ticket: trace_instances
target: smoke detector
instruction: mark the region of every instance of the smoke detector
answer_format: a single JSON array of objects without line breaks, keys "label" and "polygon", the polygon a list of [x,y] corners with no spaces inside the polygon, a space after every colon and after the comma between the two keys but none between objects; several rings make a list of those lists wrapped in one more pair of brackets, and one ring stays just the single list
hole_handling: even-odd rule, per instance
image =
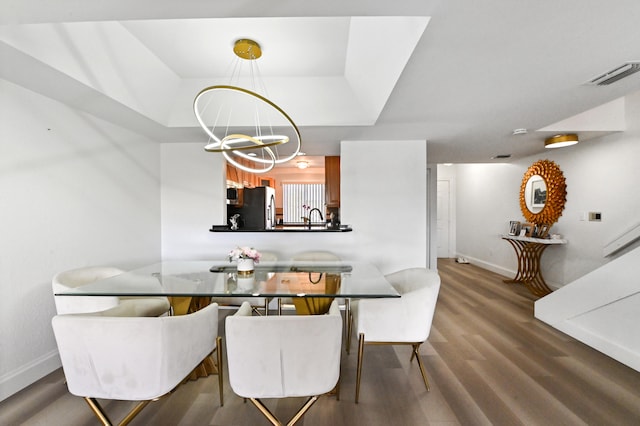
[{"label": "smoke detector", "polygon": [[595,85],[599,86],[608,85],[620,80],[621,79],[640,71],[640,61],[629,61],[610,70],[592,79],[585,84],[590,85]]}]

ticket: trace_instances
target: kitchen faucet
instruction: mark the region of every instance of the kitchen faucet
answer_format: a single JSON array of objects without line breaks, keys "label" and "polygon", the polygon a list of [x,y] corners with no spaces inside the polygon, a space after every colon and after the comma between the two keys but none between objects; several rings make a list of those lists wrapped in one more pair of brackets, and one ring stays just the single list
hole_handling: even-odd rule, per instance
[{"label": "kitchen faucet", "polygon": [[314,208],[310,210],[309,214],[308,218],[309,216],[308,228],[311,229],[311,222],[312,224],[311,217],[313,212],[316,211],[317,211],[320,216],[320,220],[323,221],[325,221],[321,212],[318,208]]}]

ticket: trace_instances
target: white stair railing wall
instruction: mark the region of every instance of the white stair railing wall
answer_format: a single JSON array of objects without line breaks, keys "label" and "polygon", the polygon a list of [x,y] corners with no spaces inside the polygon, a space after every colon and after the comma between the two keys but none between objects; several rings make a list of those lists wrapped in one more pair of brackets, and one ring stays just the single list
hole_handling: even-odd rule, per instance
[{"label": "white stair railing wall", "polygon": [[634,369],[640,372],[640,334],[638,330],[638,318],[640,318],[640,246],[597,269],[535,302],[534,315],[540,320]]}]

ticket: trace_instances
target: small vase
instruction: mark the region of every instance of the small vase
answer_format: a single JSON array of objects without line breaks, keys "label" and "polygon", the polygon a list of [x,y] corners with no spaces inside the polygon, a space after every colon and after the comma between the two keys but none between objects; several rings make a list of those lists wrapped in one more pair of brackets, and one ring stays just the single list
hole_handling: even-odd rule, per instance
[{"label": "small vase", "polygon": [[237,281],[237,292],[242,293],[253,293],[253,290],[255,282],[255,278],[253,274],[249,275],[241,275],[239,270]]},{"label": "small vase", "polygon": [[243,259],[238,259],[237,266],[238,275],[248,275],[253,274],[254,270],[254,260],[249,258],[241,258]]}]

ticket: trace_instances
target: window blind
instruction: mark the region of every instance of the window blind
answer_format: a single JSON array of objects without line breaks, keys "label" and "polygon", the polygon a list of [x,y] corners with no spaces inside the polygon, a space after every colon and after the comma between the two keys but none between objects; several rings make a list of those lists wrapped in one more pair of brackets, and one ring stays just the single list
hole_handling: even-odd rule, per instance
[{"label": "window blind", "polygon": [[[299,223],[303,222],[303,217],[308,217],[310,210],[316,208],[320,210],[324,216],[325,196],[325,184],[291,183],[283,183],[283,219],[285,223]],[[315,212],[312,219],[315,223],[320,221],[320,216]],[[310,206],[310,209],[304,209],[303,205]]]}]

